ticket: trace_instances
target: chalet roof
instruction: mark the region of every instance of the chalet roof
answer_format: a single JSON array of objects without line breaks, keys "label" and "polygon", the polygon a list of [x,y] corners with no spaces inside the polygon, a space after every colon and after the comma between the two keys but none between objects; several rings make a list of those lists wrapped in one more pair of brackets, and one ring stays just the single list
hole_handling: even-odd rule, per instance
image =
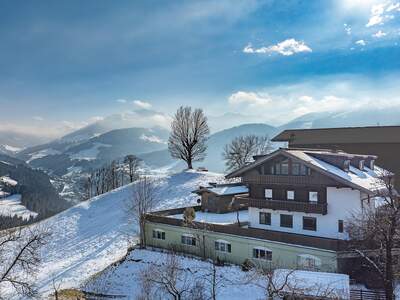
[{"label": "chalet roof", "polygon": [[273,138],[272,141],[277,142],[290,142],[293,144],[329,144],[336,143],[340,144],[365,143],[400,143],[400,126],[367,126],[365,127],[354,127],[332,128],[306,129],[288,129],[283,131]]},{"label": "chalet roof", "polygon": [[237,170],[227,175],[226,178],[230,178],[239,177],[246,172],[262,164],[278,155],[283,155],[299,161],[303,163],[307,166],[331,178],[348,186],[371,194],[375,191],[384,187],[378,177],[386,171],[376,165],[373,171],[366,166],[365,165],[363,171],[351,165],[348,172],[347,172],[336,166],[320,159],[314,156],[319,154],[345,156],[352,157],[356,154],[350,154],[343,152],[336,153],[336,152],[328,150],[306,149],[281,148],[259,159],[258,159],[252,163]]}]

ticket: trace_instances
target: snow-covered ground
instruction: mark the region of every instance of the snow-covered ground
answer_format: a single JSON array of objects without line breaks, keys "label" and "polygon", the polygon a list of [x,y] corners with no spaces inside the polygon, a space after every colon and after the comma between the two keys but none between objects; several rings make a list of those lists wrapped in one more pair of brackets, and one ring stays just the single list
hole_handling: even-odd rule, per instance
[{"label": "snow-covered ground", "polygon": [[15,186],[19,183],[17,181],[7,176],[4,176],[0,177],[0,183],[11,186]]},{"label": "snow-covered ground", "polygon": [[[88,282],[83,289],[88,292],[105,293],[109,295],[121,295],[125,296],[127,300],[133,300],[140,296],[142,289],[140,281],[140,275],[150,264],[159,265],[166,261],[167,257],[167,253],[136,249],[130,253],[126,259],[120,264],[116,266],[111,266],[106,270]],[[249,279],[249,274],[241,271],[240,267],[236,266],[225,266],[223,267],[217,267],[217,276],[223,276],[223,279],[219,278],[221,285],[217,290],[217,299],[237,300],[248,299],[264,299],[265,297],[263,288],[251,283],[246,283]],[[186,269],[191,275],[190,279],[194,281],[198,278],[203,278],[210,275],[212,265],[210,263],[194,258],[179,256],[179,261],[181,265],[182,269]],[[206,293],[209,293],[209,288],[205,286]]]},{"label": "snow-covered ground", "polygon": [[[23,219],[24,220],[28,220],[31,218],[35,218],[38,214],[35,212],[28,210],[25,206],[21,204],[21,195],[19,194],[14,194],[7,197],[3,198],[0,197],[0,216],[10,217],[14,217],[15,216]],[[2,192],[0,189],[0,194],[1,196]]]},{"label": "snow-covered ground", "polygon": [[[36,282],[40,293],[45,295],[52,291],[53,280],[60,284],[62,288],[79,287],[93,275],[103,270],[111,264],[123,257],[126,253],[129,242],[128,237],[135,233],[136,226],[129,224],[126,214],[126,203],[132,196],[133,183],[79,204],[57,215],[30,226],[39,226],[50,230],[51,235],[48,242],[42,249],[42,264],[37,276]],[[172,175],[157,176],[158,195],[160,202],[158,209],[177,207],[195,204],[198,196],[190,193],[200,185],[205,185],[209,182],[223,182],[223,175],[213,173],[188,171]]]},{"label": "snow-covered ground", "polygon": [[[140,277],[144,270],[150,265],[160,266],[167,261],[167,254],[162,252],[134,249],[126,258],[122,263],[110,267],[100,274],[89,281],[83,289],[89,292],[101,293],[109,295],[118,295],[125,296],[129,300],[137,299],[142,290]],[[275,271],[272,280],[277,289],[283,288],[288,293],[296,292],[312,296],[324,296],[328,299],[349,299],[349,279],[348,275],[330,273],[326,273],[303,271],[295,271],[280,269]],[[243,272],[239,266],[227,265],[229,266],[218,266],[216,274],[220,283],[217,288],[217,299],[224,300],[261,299],[265,299],[266,285],[267,280],[264,276],[251,272]],[[209,281],[212,268],[211,263],[194,258],[179,256],[180,267],[186,271],[191,281],[202,280],[207,277]],[[204,289],[206,294],[210,294],[211,286],[205,282]],[[290,280],[290,284],[285,284],[286,277]]]},{"label": "snow-covered ground", "polygon": [[[221,214],[204,212],[198,211],[200,212],[196,212],[195,219],[195,221],[200,222],[204,222],[218,224],[226,225],[227,224],[232,224],[237,222],[237,213],[235,212],[225,213]],[[248,210],[243,210],[239,212],[239,221],[242,222],[247,222],[248,220]],[[172,215],[168,217],[170,217],[179,219],[183,219],[183,214],[178,214],[176,215]]]}]

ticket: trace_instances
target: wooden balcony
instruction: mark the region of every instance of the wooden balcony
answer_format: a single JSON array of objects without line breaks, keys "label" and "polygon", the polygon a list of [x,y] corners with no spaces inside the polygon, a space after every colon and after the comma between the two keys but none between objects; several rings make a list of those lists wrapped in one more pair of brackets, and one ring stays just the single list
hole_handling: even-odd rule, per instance
[{"label": "wooden balcony", "polygon": [[250,175],[242,177],[242,182],[246,184],[268,184],[291,185],[297,185],[301,186],[308,185],[323,185],[329,183],[327,179],[322,176],[304,176],[282,175]]},{"label": "wooden balcony", "polygon": [[327,205],[328,204],[324,203],[302,202],[289,200],[273,200],[261,199],[249,198],[249,207],[266,208],[266,209],[279,210],[291,211],[308,213],[312,213],[326,215],[327,213]]}]

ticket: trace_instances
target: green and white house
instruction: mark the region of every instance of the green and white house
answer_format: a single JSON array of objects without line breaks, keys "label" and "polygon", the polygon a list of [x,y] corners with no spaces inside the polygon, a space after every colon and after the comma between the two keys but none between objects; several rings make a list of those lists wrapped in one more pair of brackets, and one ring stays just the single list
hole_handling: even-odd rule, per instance
[{"label": "green and white house", "polygon": [[196,207],[196,219],[188,224],[183,221],[183,208],[179,210],[155,212],[147,215],[146,234],[147,245],[154,247],[174,250],[198,256],[216,259],[240,265],[249,260],[255,264],[283,268],[294,268],[332,272],[340,272],[340,262],[338,254],[345,249],[348,236],[345,229],[346,221],[354,214],[368,207],[375,207],[376,191],[384,188],[379,179],[384,170],[375,165],[376,156],[344,153],[340,151],[297,149],[280,149],[270,154],[256,157],[254,162],[227,175],[226,178],[239,178],[241,183],[233,188],[213,185],[199,190],[214,194],[226,191],[241,190],[240,194],[231,196],[233,201],[248,202],[248,207],[239,211],[239,224],[236,210],[220,214],[207,212],[207,206],[202,200],[202,205]]}]

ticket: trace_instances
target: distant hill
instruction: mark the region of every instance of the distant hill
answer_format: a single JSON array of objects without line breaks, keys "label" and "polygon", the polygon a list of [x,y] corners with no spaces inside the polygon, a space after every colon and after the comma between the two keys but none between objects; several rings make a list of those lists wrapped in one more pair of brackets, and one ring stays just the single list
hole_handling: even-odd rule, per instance
[{"label": "distant hill", "polygon": [[[16,183],[15,185],[9,185],[5,184],[1,186],[1,190],[5,193],[12,195],[16,194],[21,195],[21,204],[29,210],[38,214],[35,221],[51,216],[69,207],[69,204],[61,198],[52,184],[48,175],[41,171],[32,169],[29,165],[24,162],[6,155],[0,155],[0,177],[7,178]],[[26,222],[18,217],[8,218],[0,214],[0,228],[25,224]],[[0,200],[0,206],[4,204]]]},{"label": "distant hill", "polygon": [[[218,172],[223,172],[225,169],[225,165],[222,156],[224,146],[238,136],[252,134],[263,136],[267,135],[271,138],[278,132],[276,127],[265,124],[259,124],[246,124],[234,127],[212,134],[209,138],[208,143],[207,156],[204,161],[195,163],[194,166],[204,166],[211,171]],[[148,166],[158,168],[168,166],[175,170],[184,168],[185,164],[181,163],[177,164],[176,160],[172,159],[167,149],[159,151],[148,153],[141,155],[140,156]]]}]

